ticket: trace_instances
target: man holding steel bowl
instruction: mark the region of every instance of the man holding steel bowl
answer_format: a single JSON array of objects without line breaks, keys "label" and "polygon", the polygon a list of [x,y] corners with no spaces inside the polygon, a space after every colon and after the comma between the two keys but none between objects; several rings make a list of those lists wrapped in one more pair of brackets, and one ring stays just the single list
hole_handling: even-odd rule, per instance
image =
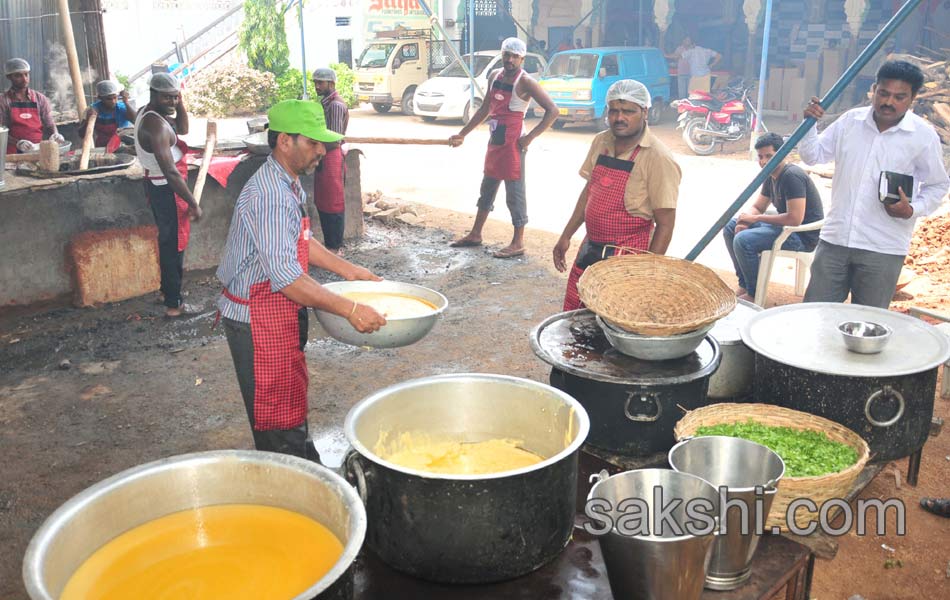
[{"label": "man holding steel bowl", "polygon": [[290,99],[274,105],[269,112],[268,143],[273,153],[246,183],[236,203],[222,260],[216,275],[224,286],[218,305],[252,431],[256,449],[291,454],[320,462],[309,436],[307,424],[308,371],[304,352],[308,328],[307,307],[315,307],[346,318],[355,329],[366,334],[377,330],[387,321],[371,307],[345,298],[324,288],[307,273],[311,264],[335,273],[348,280],[380,280],[378,276],[337,256],[313,238],[306,210],[307,197],[298,177],[312,172],[326,152],[324,144],[339,141],[343,136],[328,130],[321,104]]}]

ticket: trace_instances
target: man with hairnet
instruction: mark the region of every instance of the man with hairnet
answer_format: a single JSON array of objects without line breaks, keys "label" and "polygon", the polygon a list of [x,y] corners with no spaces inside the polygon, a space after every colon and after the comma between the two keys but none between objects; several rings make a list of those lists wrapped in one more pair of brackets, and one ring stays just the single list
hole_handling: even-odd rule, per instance
[{"label": "man with hairnet", "polygon": [[[345,176],[345,158],[341,141],[325,143],[326,154],[314,171],[314,197],[326,248],[342,256],[345,219],[345,203],[344,198]],[[344,136],[348,125],[348,107],[336,90],[336,73],[332,68],[317,68],[313,74],[313,82],[323,108],[328,130]]]},{"label": "man with hairnet", "polygon": [[10,58],[4,65],[5,76],[11,83],[10,88],[0,96],[0,126],[8,128],[8,141],[5,150],[7,154],[32,152],[37,150],[39,142],[46,138],[59,143],[65,141],[53,121],[50,101],[45,95],[30,88],[30,64],[22,58]]},{"label": "man with hairnet", "polygon": [[84,135],[89,119],[93,114],[97,115],[94,127],[93,140],[94,146],[99,147],[113,146],[112,150],[119,145],[117,130],[132,127],[135,120],[136,111],[129,98],[128,92],[122,88],[116,81],[104,80],[96,84],[97,101],[90,106],[79,125],[80,135]]},{"label": "man with hairnet", "polygon": [[[491,210],[501,181],[505,181],[506,199],[514,228],[511,244],[492,254],[497,258],[509,258],[524,255],[524,229],[528,220],[526,202],[524,172],[526,152],[531,142],[551,126],[557,118],[558,110],[550,96],[522,68],[527,50],[525,43],[517,38],[508,38],[501,44],[503,68],[494,71],[488,76],[486,98],[470,120],[459,133],[448,138],[452,147],[460,146],[466,136],[488,118],[490,135],[484,166],[484,175],[477,204],[477,214],[472,230],[464,237],[452,242],[453,247],[473,247],[482,245],[482,230]],[[545,112],[543,118],[530,132],[525,133],[524,118],[532,98]]]},{"label": "man with hairnet", "polygon": [[187,185],[187,165],[185,159],[187,144],[178,137],[188,133],[188,116],[181,98],[178,79],[168,73],[156,73],[150,80],[150,101],[139,113],[136,119],[134,137],[137,156],[145,171],[146,194],[158,228],[159,261],[161,274],[161,289],[166,317],[175,317],[198,312],[197,308],[183,303],[181,291],[183,272],[183,256],[190,237],[190,220],[200,219],[202,212]]},{"label": "man with hairnet", "polygon": [[613,255],[647,250],[655,254],[665,254],[672,237],[681,171],[668,148],[650,132],[647,120],[651,102],[649,91],[642,83],[632,80],[620,80],[611,85],[606,95],[609,130],[596,135],[579,174],[588,181],[578,199],[575,209],[553,250],[554,265],[561,273],[567,269],[566,256],[573,235],[582,224],[586,225],[586,235],[571,269],[564,302],[564,310],[574,310],[582,307],[577,291],[577,280],[588,266]]}]

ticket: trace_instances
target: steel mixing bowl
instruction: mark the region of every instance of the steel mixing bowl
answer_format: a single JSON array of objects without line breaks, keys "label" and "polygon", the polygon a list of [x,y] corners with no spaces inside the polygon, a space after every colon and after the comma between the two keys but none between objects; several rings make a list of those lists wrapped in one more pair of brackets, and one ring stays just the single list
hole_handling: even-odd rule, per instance
[{"label": "steel mixing bowl", "polygon": [[448,305],[448,299],[438,292],[418,285],[385,280],[376,282],[372,281],[347,281],[324,284],[325,288],[337,294],[352,292],[390,293],[410,296],[423,300],[435,306],[432,312],[423,316],[404,318],[387,318],[387,324],[372,333],[359,333],[345,318],[323,310],[314,309],[317,319],[329,335],[335,339],[346,344],[376,348],[394,348],[413,344],[427,335]]},{"label": "steel mixing bowl", "polygon": [[838,324],[837,328],[841,333],[847,349],[853,352],[864,354],[875,354],[881,352],[887,344],[892,334],[892,330],[885,325],[867,321],[845,321]]},{"label": "steel mixing bowl", "polygon": [[643,360],[659,361],[680,358],[688,355],[694,351],[702,342],[715,323],[711,323],[693,331],[671,336],[644,336],[628,332],[608,322],[597,314],[596,321],[603,331],[610,344],[621,353]]}]

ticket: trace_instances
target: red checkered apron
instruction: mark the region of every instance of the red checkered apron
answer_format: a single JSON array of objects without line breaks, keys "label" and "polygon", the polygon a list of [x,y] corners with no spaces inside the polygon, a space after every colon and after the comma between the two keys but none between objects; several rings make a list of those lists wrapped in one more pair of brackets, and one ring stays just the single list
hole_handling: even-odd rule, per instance
[{"label": "red checkered apron", "polygon": [[[272,292],[270,281],[266,280],[250,286],[250,300],[235,296],[226,289],[222,293],[229,299],[242,305],[249,305],[254,364],[254,429],[258,431],[293,429],[305,423],[307,414],[308,373],[303,348],[306,343],[306,309],[279,292]],[[310,219],[304,215],[297,243],[297,259],[306,274],[309,266]]]},{"label": "red checkered apron", "polygon": [[345,165],[342,147],[338,146],[328,150],[314,174],[314,192],[315,204],[318,210],[328,213],[341,213],[345,211],[344,193],[345,173]]},{"label": "red checkered apron", "polygon": [[26,140],[37,144],[42,141],[43,127],[38,108],[38,104],[35,90],[28,90],[28,101],[12,101],[12,91],[9,92],[10,102],[10,111],[9,136],[6,151],[7,155],[19,152],[16,146],[17,141]]},{"label": "red checkered apron", "polygon": [[[180,253],[186,249],[190,238],[190,234],[191,222],[188,213],[189,206],[187,202],[175,193],[176,208],[177,212],[178,250]],[[188,151],[188,146],[181,138],[177,138],[175,146],[178,147],[182,154],[181,158],[175,163],[175,167],[187,183],[188,171],[186,160],[186,155]],[[164,175],[160,173],[158,175],[150,174],[149,170],[145,168],[145,177],[149,180],[157,180],[166,179]]]},{"label": "red checkered apron", "polygon": [[512,84],[502,83],[500,75],[494,80],[489,91],[490,95],[490,112],[489,119],[490,137],[485,159],[484,175],[497,180],[521,180],[521,153],[518,141],[522,135],[525,112],[510,110],[510,104],[516,84],[522,75],[520,70]]},{"label": "red checkered apron", "polygon": [[[623,249],[648,250],[654,225],[653,221],[630,215],[624,203],[625,190],[637,156],[640,150],[638,145],[628,161],[604,155],[599,156],[590,179],[585,217],[587,235],[580,249],[584,249],[588,240],[596,244],[617,246],[623,248],[616,250],[618,254],[630,252]],[[579,250],[569,276],[563,308],[566,312],[583,307],[577,291],[577,282],[585,269],[578,265],[583,250]],[[594,263],[613,254],[612,253],[595,258]]]}]

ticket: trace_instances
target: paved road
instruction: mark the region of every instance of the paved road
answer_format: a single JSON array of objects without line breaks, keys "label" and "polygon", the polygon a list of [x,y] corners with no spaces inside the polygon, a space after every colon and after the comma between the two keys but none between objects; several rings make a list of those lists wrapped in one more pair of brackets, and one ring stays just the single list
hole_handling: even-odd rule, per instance
[{"label": "paved road", "polygon": [[[468,136],[464,145],[456,149],[440,146],[401,146],[361,145],[366,156],[361,168],[363,191],[381,190],[389,195],[407,200],[474,214],[488,134],[484,126]],[[703,157],[683,153],[684,146],[670,123],[655,128],[675,153],[684,173],[675,230],[669,254],[684,257],[713,222],[757,173],[757,165],[736,155]],[[526,173],[530,227],[560,233],[572,211],[584,182],[577,174],[595,132],[592,128],[577,126],[558,131],[550,130],[535,141],[529,150]],[[433,123],[395,113],[379,115],[368,106],[351,112],[349,131],[350,136],[373,136],[445,138],[461,129],[460,121],[439,120]],[[711,266],[726,268],[731,266],[721,239],[717,239],[701,254],[700,261]],[[508,221],[509,217],[501,190],[492,218]],[[538,119],[529,119],[528,128],[538,123]]]}]

